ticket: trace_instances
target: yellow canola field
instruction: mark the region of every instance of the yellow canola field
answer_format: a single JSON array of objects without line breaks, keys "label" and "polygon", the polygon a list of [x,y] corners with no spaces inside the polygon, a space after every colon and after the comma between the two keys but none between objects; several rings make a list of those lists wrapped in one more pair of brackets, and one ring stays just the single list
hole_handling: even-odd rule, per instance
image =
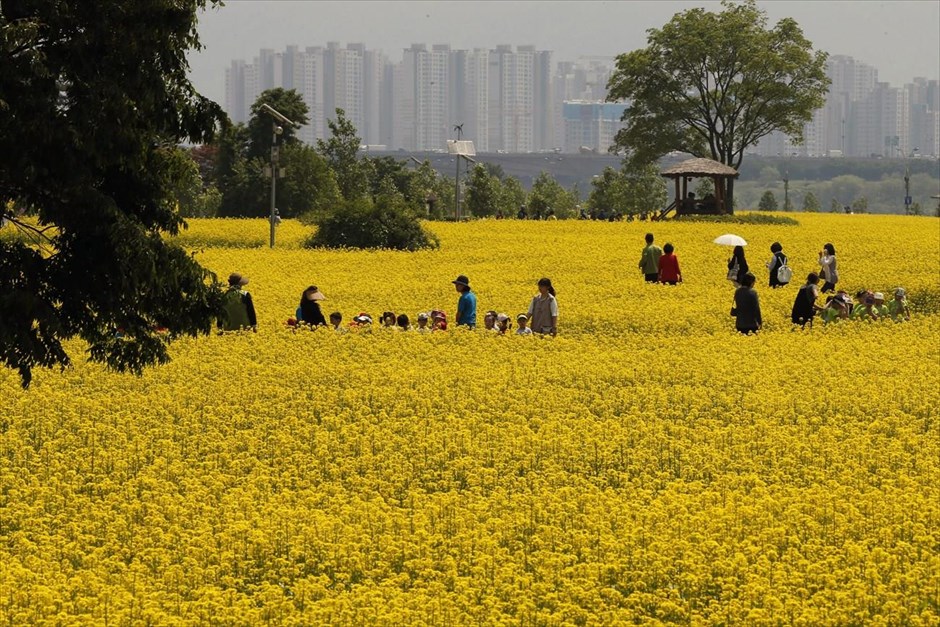
[{"label": "yellow canola field", "polygon": [[[801,226],[499,221],[429,225],[441,237],[441,250],[417,253],[302,250],[305,227],[286,220],[271,251],[264,221],[195,221],[178,240],[221,276],[245,273],[259,314],[260,332],[178,341],[172,363],[134,378],[80,362],[82,346],[73,344],[74,369],[36,372],[31,390],[21,391],[15,372],[0,371],[0,621],[7,624],[576,625],[643,623],[846,625],[940,625],[940,220],[914,217],[797,215]],[[483,311],[524,312],[541,276],[551,277],[559,293],[560,335],[551,340],[455,330],[427,335],[373,329],[343,333],[286,329],[304,287],[313,282],[327,295],[324,311],[410,314],[441,307],[453,318],[457,295],[449,281],[468,274]],[[834,243],[846,289],[907,287],[914,315],[910,323],[842,323],[798,331],[788,321],[796,286],[770,291],[764,266],[772,241],[781,241],[798,278],[813,270],[822,243]],[[730,250],[710,242],[725,231],[746,237],[763,310],[766,331],[750,338],[734,333],[725,263]],[[646,230],[675,245],[686,282],[676,287],[645,285],[636,267]]]}]

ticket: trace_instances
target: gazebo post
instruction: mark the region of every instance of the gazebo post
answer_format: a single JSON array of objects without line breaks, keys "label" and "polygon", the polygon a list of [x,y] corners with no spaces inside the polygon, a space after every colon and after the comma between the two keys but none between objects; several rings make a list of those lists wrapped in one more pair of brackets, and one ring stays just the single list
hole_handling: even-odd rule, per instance
[{"label": "gazebo post", "polygon": [[675,182],[675,200],[677,215],[679,212],[681,204],[680,185],[680,180],[678,176],[674,178]]}]

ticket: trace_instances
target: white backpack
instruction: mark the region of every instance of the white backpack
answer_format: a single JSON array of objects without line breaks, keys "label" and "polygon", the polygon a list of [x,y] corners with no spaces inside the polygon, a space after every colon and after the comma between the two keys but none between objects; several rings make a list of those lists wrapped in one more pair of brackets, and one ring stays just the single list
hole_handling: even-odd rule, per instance
[{"label": "white backpack", "polygon": [[787,264],[787,260],[786,256],[783,256],[782,262],[777,271],[777,278],[778,282],[782,284],[789,283],[792,278],[793,272],[791,268]]}]

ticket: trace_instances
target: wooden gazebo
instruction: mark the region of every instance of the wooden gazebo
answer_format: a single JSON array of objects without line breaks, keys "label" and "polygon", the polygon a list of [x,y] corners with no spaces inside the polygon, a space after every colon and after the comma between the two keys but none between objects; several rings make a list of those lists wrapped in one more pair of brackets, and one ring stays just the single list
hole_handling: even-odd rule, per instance
[{"label": "wooden gazebo", "polygon": [[[701,214],[725,214],[729,212],[725,202],[724,192],[725,186],[718,183],[723,179],[736,178],[740,175],[734,168],[713,160],[705,158],[692,158],[661,171],[662,177],[675,179],[675,197],[672,203],[653,218],[662,219],[668,216],[670,212],[675,211],[676,215]],[[714,182],[714,195],[710,198],[696,199],[688,196],[688,184],[691,178],[710,177]]]}]

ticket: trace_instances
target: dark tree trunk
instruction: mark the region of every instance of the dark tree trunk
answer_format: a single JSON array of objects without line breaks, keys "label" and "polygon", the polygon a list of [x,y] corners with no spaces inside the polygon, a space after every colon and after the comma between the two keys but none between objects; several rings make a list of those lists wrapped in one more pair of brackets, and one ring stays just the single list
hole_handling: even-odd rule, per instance
[{"label": "dark tree trunk", "polygon": [[725,210],[728,215],[734,215],[734,198],[733,194],[734,186],[734,178],[731,177],[727,178],[725,200]]}]

